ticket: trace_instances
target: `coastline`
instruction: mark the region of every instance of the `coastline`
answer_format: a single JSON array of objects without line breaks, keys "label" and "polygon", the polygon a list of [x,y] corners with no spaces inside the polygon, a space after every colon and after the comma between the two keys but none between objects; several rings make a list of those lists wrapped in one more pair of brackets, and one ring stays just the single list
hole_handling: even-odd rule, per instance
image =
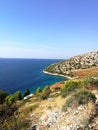
[{"label": "coastline", "polygon": [[43,73],[46,74],[55,76],[59,76],[64,77],[69,79],[70,80],[75,78],[71,78],[71,77],[60,74],[47,72],[48,71],[43,70]]}]

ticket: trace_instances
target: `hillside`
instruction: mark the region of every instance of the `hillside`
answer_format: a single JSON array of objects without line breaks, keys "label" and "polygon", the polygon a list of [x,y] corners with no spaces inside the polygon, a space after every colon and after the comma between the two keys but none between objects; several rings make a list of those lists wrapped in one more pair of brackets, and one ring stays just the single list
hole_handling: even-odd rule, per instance
[{"label": "hillside", "polygon": [[[86,79],[82,80],[69,80],[65,82],[57,83],[56,84],[49,87],[46,86],[43,90],[41,90],[37,89],[35,94],[30,98],[24,100],[24,98],[20,100],[18,98],[15,102],[15,99],[19,93],[20,92],[16,92],[16,93],[12,95],[8,95],[6,98],[4,103],[0,105],[0,130],[29,130],[98,130],[98,82],[98,78],[88,77]],[[14,102],[12,104],[8,104],[12,102],[10,101]],[[6,100],[8,98],[11,100]]]},{"label": "hillside", "polygon": [[63,61],[61,62],[56,63],[51,65],[46,68],[45,67],[44,73],[49,73],[54,75],[58,74],[60,75],[73,77],[78,75],[74,75],[74,71],[75,73],[78,69],[78,71],[87,69],[92,68],[97,68],[98,70],[97,66],[98,68],[98,51],[94,51],[94,52],[87,53],[82,55],[79,55]]}]

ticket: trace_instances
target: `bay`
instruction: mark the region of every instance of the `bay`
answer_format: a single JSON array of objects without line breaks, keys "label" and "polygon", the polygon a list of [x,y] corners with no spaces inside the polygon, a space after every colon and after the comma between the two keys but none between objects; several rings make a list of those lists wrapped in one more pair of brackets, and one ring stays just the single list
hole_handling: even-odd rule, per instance
[{"label": "bay", "polygon": [[48,75],[43,73],[43,69],[48,66],[54,63],[61,61],[62,60],[52,59],[5,59],[1,58],[0,61],[0,89],[4,90],[12,94],[20,89],[23,93],[28,87],[33,94],[39,86],[41,88],[43,89],[46,85],[51,85],[57,82],[63,81],[68,79],[63,77],[57,76]]}]

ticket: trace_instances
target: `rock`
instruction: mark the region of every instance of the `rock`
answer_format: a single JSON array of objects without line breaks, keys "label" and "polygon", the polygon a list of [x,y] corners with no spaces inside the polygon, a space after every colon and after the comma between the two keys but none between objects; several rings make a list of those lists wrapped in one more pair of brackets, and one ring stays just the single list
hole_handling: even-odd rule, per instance
[{"label": "rock", "polygon": [[77,109],[74,113],[74,115],[78,114],[79,112]]}]

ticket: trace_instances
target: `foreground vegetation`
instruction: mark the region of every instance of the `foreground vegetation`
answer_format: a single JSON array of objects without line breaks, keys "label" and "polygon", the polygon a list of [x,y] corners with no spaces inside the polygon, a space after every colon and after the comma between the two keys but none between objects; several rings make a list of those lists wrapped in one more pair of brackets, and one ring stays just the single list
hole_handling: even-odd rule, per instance
[{"label": "foreground vegetation", "polygon": [[96,99],[95,95],[88,90],[84,89],[86,90],[81,90],[77,92],[74,93],[71,97],[67,99],[66,103],[63,105],[62,110],[64,111],[68,111],[66,110],[70,107],[73,108],[71,107],[76,107],[80,105],[86,104],[90,102],[91,102],[95,103]]},{"label": "foreground vegetation", "polygon": [[[31,113],[38,110],[39,115],[41,114],[43,109],[39,110],[38,108],[40,107],[41,102],[44,103],[43,101],[47,102],[48,104],[48,100],[47,99],[51,98],[55,98],[60,97],[60,101],[57,102],[58,106],[55,107],[59,107],[60,104],[58,103],[61,102],[62,102],[62,107],[61,105],[63,111],[67,111],[69,107],[70,108],[74,108],[82,104],[82,105],[91,102],[95,103],[96,99],[95,95],[92,92],[93,89],[98,89],[98,78],[95,78],[88,76],[84,79],[82,80],[69,80],[65,82],[63,87],[58,89],[55,88],[55,91],[52,91],[51,87],[47,86],[42,90],[40,87],[37,89],[33,97],[30,99],[23,100],[23,98],[24,96],[22,96],[20,91],[15,92],[13,95],[9,95],[9,94],[1,90],[0,91],[0,130],[11,130],[15,129],[20,130],[24,130],[30,127],[31,125],[31,121],[30,117]],[[25,96],[29,94],[30,94],[30,90],[26,90],[25,94],[24,94]],[[66,101],[64,100],[65,98],[66,100]]]}]

